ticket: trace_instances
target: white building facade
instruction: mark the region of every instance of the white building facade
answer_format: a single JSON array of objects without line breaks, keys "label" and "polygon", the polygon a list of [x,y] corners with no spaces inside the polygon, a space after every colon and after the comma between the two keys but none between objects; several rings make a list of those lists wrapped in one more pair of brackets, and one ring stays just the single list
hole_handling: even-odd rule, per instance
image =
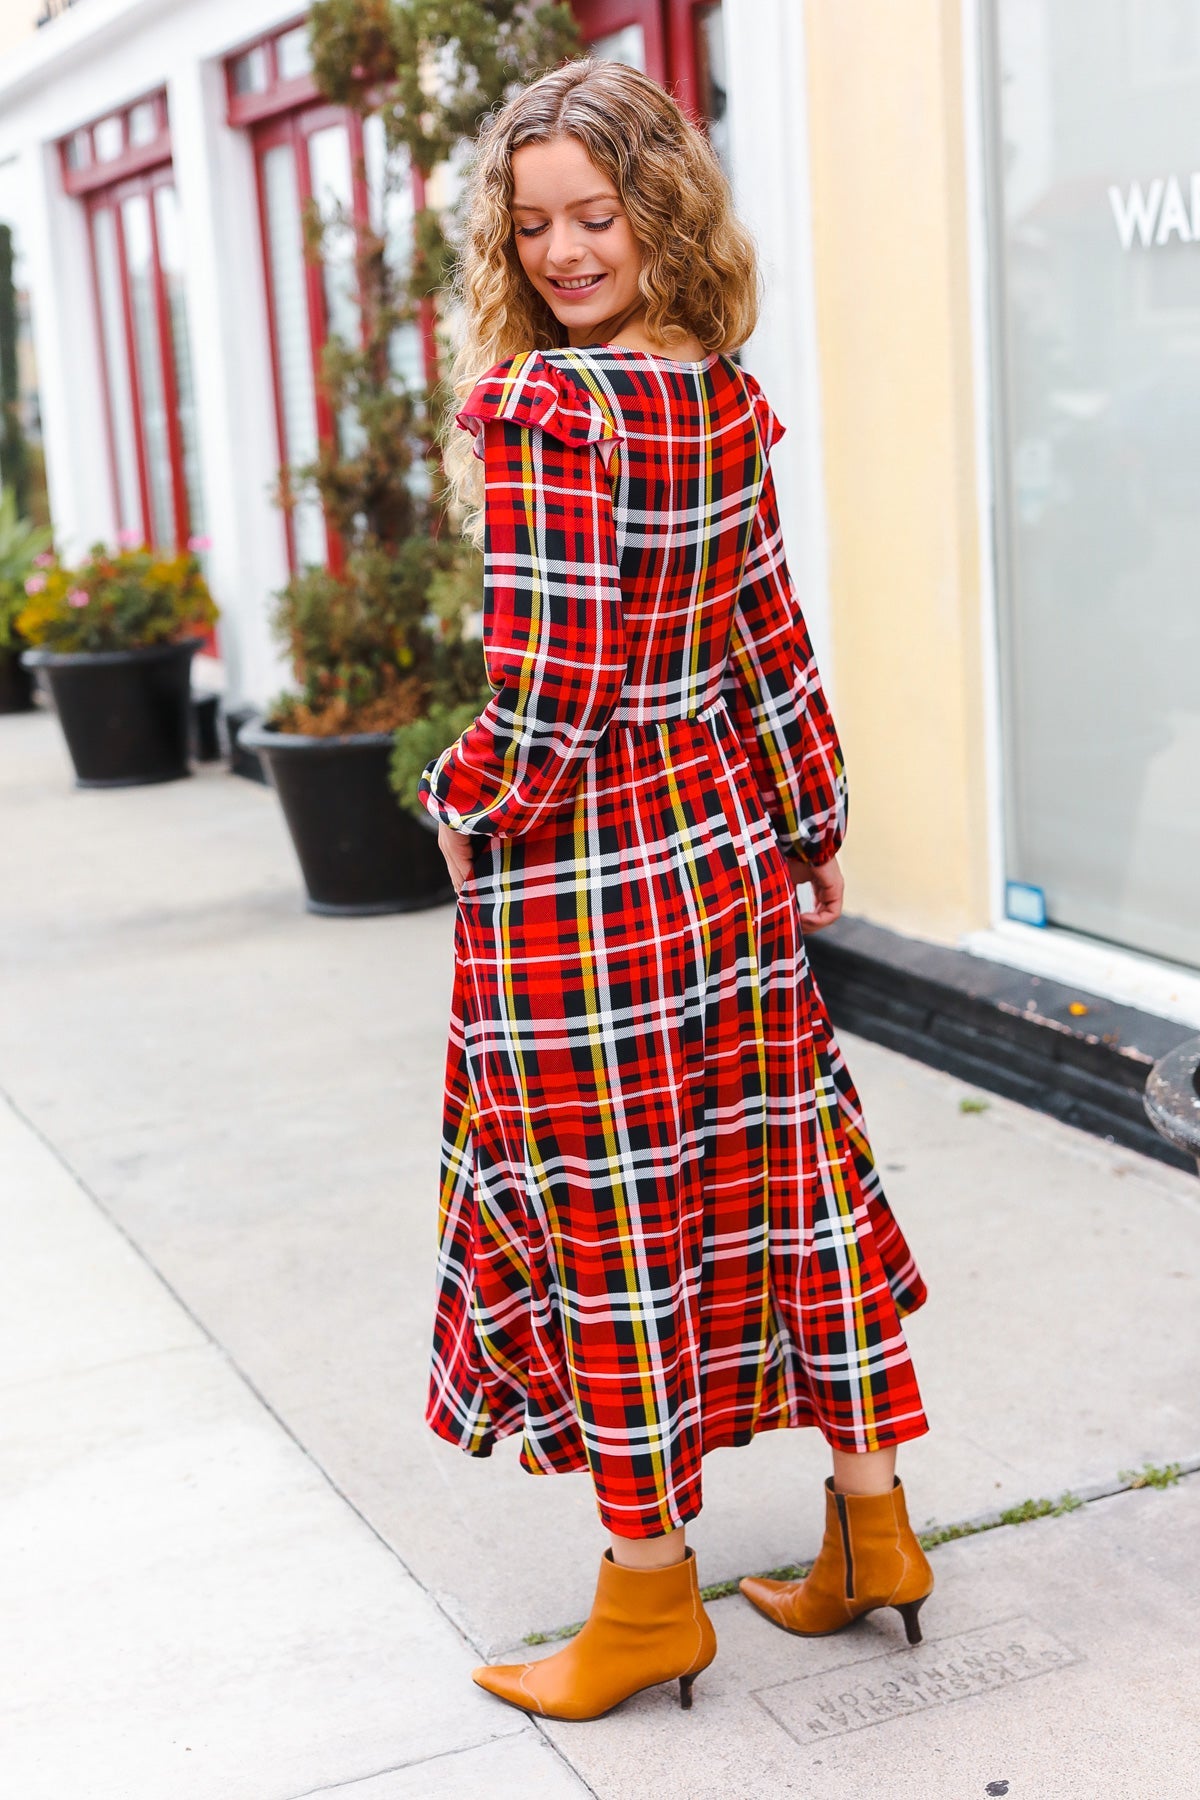
[{"label": "white building facade", "polygon": [[[356,193],[355,163],[365,156],[370,191],[382,145],[346,114],[321,102],[308,71],[303,14],[292,0],[78,0],[0,60],[0,219],[13,227],[32,324],[50,508],[64,555],[124,534],[163,544],[201,540],[210,583],[223,611],[217,645],[229,699],[261,704],[286,682],[286,670],[268,629],[270,599],[295,563],[325,560],[324,527],[310,507],[285,514],[272,500],[281,467],[307,462],[330,423],[322,417],[316,365],[326,332],[354,323],[346,267],[315,272],[302,260],[301,205],[311,195],[370,207],[375,193]],[[776,178],[775,145],[764,141],[762,108],[725,97],[722,58],[726,5],[620,6],[605,0],[577,10],[600,51],[638,61],[666,80],[671,28],[685,28],[694,51],[687,84],[705,81],[726,129],[736,120],[736,170],[749,195],[763,190],[753,166],[761,158]],[[794,319],[775,317],[761,333],[761,363],[790,416],[800,417],[811,345]],[[791,512],[820,516],[819,497],[795,483]],[[785,84],[774,62],[776,132],[787,129]],[[744,57],[728,80],[756,83],[763,70]],[[403,237],[412,214],[389,219],[389,231]],[[414,374],[431,346],[413,342]]]},{"label": "white building facade", "polygon": [[[763,258],[765,312],[745,356],[789,429],[775,456],[790,562],[836,706],[851,778],[852,828],[844,856],[854,911],[888,929],[982,955],[1200,1026],[1200,807],[1192,800],[1200,726],[1200,608],[1191,576],[1200,475],[1200,201],[1189,123],[1200,91],[1200,0],[911,0],[573,0],[582,31],[599,52],[638,62],[707,119]],[[265,703],[287,678],[269,629],[271,598],[297,562],[323,558],[321,517],[274,504],[280,465],[308,461],[324,431],[316,369],[325,333],[354,326],[345,261],[314,271],[301,256],[300,207],[310,193],[372,208],[379,146],[314,91],[296,0],[77,0],[0,56],[0,222],[13,226],[33,336],[50,508],[65,555],[124,531],[169,543],[200,538],[222,617],[216,646],[229,702]],[[414,372],[431,353],[428,329],[409,345]],[[402,239],[411,217],[402,205],[388,228]]]}]

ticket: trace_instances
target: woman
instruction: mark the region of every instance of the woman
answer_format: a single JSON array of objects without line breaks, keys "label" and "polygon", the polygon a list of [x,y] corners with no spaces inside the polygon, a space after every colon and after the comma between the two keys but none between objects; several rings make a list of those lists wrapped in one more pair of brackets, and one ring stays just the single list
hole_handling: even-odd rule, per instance
[{"label": "woman", "polygon": [[[817,1425],[834,1452],[822,1553],[804,1583],[745,1580],[742,1591],[773,1621],[800,1634],[828,1633],[881,1604],[902,1609],[912,1642],[933,1575],[908,1526],[894,1448],[927,1428],[900,1320],[926,1293],[880,1188],[856,1094],[806,962],[802,934],[838,916],[846,795],[841,753],[784,560],[768,452],[783,430],[755,382],[729,358],[756,322],[755,256],[709,144],[654,82],[621,64],[566,65],[519,92],[484,129],[472,178],[462,272],[465,339],[456,370],[464,433],[447,460],[462,495],[482,460],[486,562],[485,649],[494,697],[476,723],[426,771],[422,789],[460,896],[443,1146],[440,1283],[428,1418],[436,1433],[477,1455],[521,1431],[523,1466],[536,1472],[589,1469],[610,1537],[589,1622],[567,1647],[539,1663],[475,1671],[479,1684],[525,1710],[563,1718],[592,1718],[641,1688],[678,1677],[683,1705],[716,1647],[683,1528],[700,1511],[702,1454],[773,1427]],[[795,890],[808,882],[817,905],[800,915]]]}]

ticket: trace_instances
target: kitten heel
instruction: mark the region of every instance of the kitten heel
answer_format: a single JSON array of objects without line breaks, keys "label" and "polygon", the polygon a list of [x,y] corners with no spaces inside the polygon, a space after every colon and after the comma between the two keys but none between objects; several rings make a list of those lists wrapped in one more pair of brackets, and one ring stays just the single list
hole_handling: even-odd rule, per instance
[{"label": "kitten heel", "polygon": [[896,1609],[903,1619],[909,1645],[916,1645],[922,1642],[922,1634],[918,1615],[924,1603],[924,1597],[916,1600],[898,1605]]}]

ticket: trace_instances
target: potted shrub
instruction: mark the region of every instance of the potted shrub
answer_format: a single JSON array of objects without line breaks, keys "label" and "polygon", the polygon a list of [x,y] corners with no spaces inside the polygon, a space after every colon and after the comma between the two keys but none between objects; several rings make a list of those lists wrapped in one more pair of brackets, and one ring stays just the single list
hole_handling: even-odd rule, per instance
[{"label": "potted shrub", "polygon": [[62,726],[80,787],[126,786],[176,779],[187,775],[191,659],[218,615],[194,552],[158,552],[146,546],[109,551],[97,543],[82,563],[70,568],[53,556],[25,579],[25,601],[15,627],[32,647],[23,654],[25,665],[42,669]]},{"label": "potted shrub", "polygon": [[[309,211],[306,233],[309,255],[318,260],[329,233],[353,234],[360,332],[355,344],[330,339],[322,363],[322,386],[338,434],[311,465],[281,474],[280,504],[319,497],[331,536],[330,566],[298,569],[277,598],[273,624],[291,659],[295,688],[239,730],[239,745],[259,755],[281,800],[303,874],[310,911],[338,914],[381,913],[437,904],[453,895],[431,818],[415,803],[416,773],[476,715],[489,698],[476,622],[482,599],[482,560],[449,519],[438,451],[438,427],[447,398],[438,386],[416,390],[401,373],[443,279],[447,247],[441,218],[429,208],[417,215],[411,266],[402,269],[385,237],[343,213]],[[388,218],[388,187],[441,165],[511,84],[558,60],[578,43],[568,7],[515,1],[487,7],[444,0],[318,0],[309,17],[315,79],[329,100],[382,120],[387,157],[377,217]],[[400,801],[388,780],[394,738]]]},{"label": "potted shrub", "polygon": [[395,729],[430,715],[465,707],[465,724],[481,707],[482,657],[463,629],[464,596],[477,608],[481,573],[475,557],[429,535],[413,535],[398,555],[368,541],[362,528],[351,531],[352,545],[342,571],[311,569],[292,579],[277,600],[274,627],[289,649],[299,688],[277,700],[266,720],[241,726],[239,744],[258,753],[280,798],[305,881],[309,911],[353,915],[409,910],[438,903],[452,894],[432,819],[398,805],[387,779]]},{"label": "potted shrub", "polygon": [[33,703],[32,677],[20,659],[26,644],[17,629],[17,617],[26,605],[25,582],[42,566],[49,566],[54,560],[49,548],[53,536],[49,529],[35,527],[26,519],[19,518],[15,489],[5,488],[0,493],[0,713],[28,711]]}]

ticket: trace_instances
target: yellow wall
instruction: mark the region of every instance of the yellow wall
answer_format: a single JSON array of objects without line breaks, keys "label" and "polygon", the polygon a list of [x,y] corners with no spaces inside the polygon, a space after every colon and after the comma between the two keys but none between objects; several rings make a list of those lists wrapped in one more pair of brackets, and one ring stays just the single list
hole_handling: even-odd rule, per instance
[{"label": "yellow wall", "polygon": [[946,942],[989,921],[981,652],[981,610],[966,230],[960,0],[806,0],[817,313],[837,717],[850,782],[850,827],[842,860],[847,878],[847,910],[908,933]]}]

